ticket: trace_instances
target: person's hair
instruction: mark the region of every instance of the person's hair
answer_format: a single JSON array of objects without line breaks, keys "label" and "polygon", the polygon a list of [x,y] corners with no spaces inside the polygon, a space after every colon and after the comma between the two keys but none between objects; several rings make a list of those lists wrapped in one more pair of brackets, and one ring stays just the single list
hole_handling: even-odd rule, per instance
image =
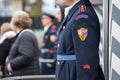
[{"label": "person's hair", "polygon": [[64,19],[65,15],[64,16],[65,8],[69,6],[66,5],[58,4],[55,6],[58,8],[60,8],[62,16],[62,18],[61,23],[63,19]]},{"label": "person's hair", "polygon": [[27,28],[31,27],[32,23],[32,19],[30,18],[29,14],[23,11],[17,11],[13,16],[11,22],[11,23],[17,27],[25,29],[26,28]]},{"label": "person's hair", "polygon": [[10,23],[3,23],[0,29],[0,35],[2,36],[5,32],[10,31],[11,31]]}]

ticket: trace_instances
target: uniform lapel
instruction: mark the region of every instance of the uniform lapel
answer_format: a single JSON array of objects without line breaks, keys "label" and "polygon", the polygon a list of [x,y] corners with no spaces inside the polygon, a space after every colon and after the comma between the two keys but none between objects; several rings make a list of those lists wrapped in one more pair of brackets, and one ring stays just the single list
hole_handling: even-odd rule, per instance
[{"label": "uniform lapel", "polygon": [[50,32],[52,24],[51,26],[50,24],[50,26],[46,32],[45,32],[44,36],[48,36]]},{"label": "uniform lapel", "polygon": [[60,26],[57,32],[57,36],[59,36],[60,32],[62,29],[64,24],[67,20],[67,17],[65,17],[60,25]]},{"label": "uniform lapel", "polygon": [[59,35],[64,25],[65,27],[66,24],[70,19],[77,9],[81,2],[80,0],[76,5],[73,6],[71,10],[70,10],[68,14],[63,20],[58,31],[58,35]]}]

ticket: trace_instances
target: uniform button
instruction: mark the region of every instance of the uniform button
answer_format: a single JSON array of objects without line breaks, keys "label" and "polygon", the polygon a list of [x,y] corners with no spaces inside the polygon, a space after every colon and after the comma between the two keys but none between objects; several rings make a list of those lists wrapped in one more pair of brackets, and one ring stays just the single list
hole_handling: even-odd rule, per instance
[{"label": "uniform button", "polygon": [[60,65],[60,62],[58,60],[57,64]]},{"label": "uniform button", "polygon": [[10,75],[12,75],[11,71],[9,74]]},{"label": "uniform button", "polygon": [[60,44],[57,44],[57,47],[60,47]]},{"label": "uniform button", "polygon": [[65,29],[65,26],[63,26],[63,29]]},{"label": "uniform button", "polygon": [[48,39],[48,36],[46,34],[45,38]]}]

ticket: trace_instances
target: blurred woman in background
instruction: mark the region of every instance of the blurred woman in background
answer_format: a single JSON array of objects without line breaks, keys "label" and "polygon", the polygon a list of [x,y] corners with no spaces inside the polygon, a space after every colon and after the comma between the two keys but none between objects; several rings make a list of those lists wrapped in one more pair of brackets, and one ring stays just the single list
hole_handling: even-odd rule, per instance
[{"label": "blurred woman in background", "polygon": [[[27,13],[23,11],[17,11],[13,16],[11,21],[12,27],[11,25],[12,30],[14,30],[17,34],[17,38],[13,45],[12,46],[11,50],[10,51],[6,65],[6,69],[8,72],[9,73],[8,76],[16,76],[31,75],[38,75],[39,73],[39,68],[38,53],[39,50],[37,40],[33,32],[30,28],[31,24],[32,24],[32,20],[31,19]],[[7,73],[6,74],[7,76]]]},{"label": "blurred woman in background", "polygon": [[65,16],[64,14],[65,10],[65,8],[68,6],[62,5],[57,5],[56,10],[57,8],[57,11],[56,18],[59,23],[61,23]]}]

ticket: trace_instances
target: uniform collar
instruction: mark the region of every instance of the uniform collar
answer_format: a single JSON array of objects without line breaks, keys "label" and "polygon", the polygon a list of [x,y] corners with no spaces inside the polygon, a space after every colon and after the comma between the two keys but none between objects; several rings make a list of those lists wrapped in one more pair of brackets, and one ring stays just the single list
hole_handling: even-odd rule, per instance
[{"label": "uniform collar", "polygon": [[70,9],[76,4],[81,0],[77,0],[71,7],[70,5]]},{"label": "uniform collar", "polygon": [[80,0],[79,0],[77,1],[76,1],[73,5],[66,8],[65,9],[65,14],[64,12],[65,16],[66,17],[73,6],[77,4]]},{"label": "uniform collar", "polygon": [[47,32],[49,28],[53,23],[52,23],[48,24],[48,25],[44,27],[44,33],[46,33]]}]

